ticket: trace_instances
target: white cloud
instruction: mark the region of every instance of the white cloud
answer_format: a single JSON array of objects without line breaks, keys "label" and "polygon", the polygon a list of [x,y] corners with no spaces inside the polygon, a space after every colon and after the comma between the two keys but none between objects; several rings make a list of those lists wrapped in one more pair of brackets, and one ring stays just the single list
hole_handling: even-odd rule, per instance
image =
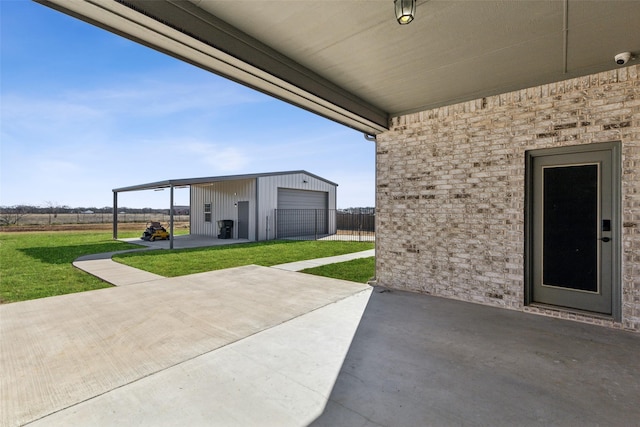
[{"label": "white cloud", "polygon": [[238,147],[232,146],[226,146],[222,144],[218,144],[199,142],[191,142],[180,145],[185,151],[186,155],[192,158],[195,163],[199,163],[211,168],[217,175],[219,172],[226,173],[238,173],[244,170],[251,162],[250,158],[243,150]]},{"label": "white cloud", "polygon": [[37,145],[73,140],[78,136],[84,138],[91,137],[100,123],[106,120],[105,114],[92,106],[58,99],[34,98],[12,95],[4,95],[2,102],[2,127],[3,145],[7,143],[18,144],[27,143]]},{"label": "white cloud", "polygon": [[128,77],[127,81],[109,85],[96,89],[68,92],[64,96],[74,102],[95,105],[103,111],[113,115],[131,115],[135,117],[151,117],[155,118],[188,112],[194,112],[199,115],[221,110],[233,106],[261,103],[266,101],[268,97],[235,84],[230,84],[210,75],[205,79],[194,80],[187,82],[174,82],[182,78],[178,75],[157,76],[153,79],[136,75]]},{"label": "white cloud", "polygon": [[37,93],[15,92],[5,88],[2,95],[2,136],[11,138],[17,142],[26,141],[36,144],[39,139],[77,141],[91,138],[92,142],[106,140],[105,134],[127,133],[131,134],[190,129],[196,131],[209,128],[215,117],[225,113],[228,108],[267,102],[268,97],[235,84],[230,84],[214,77],[188,82],[173,83],[168,75],[166,80],[158,79],[149,79],[143,76],[131,76],[126,81],[111,83],[97,89],[82,90],[75,88],[71,89]]}]

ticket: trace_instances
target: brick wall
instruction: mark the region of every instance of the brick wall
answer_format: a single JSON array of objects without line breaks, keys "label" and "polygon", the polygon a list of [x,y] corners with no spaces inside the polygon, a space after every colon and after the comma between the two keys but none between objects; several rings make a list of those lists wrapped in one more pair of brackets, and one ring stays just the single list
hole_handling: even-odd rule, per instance
[{"label": "brick wall", "polygon": [[[394,118],[390,130],[377,137],[377,279],[379,285],[457,299],[640,331],[640,66],[635,65],[607,72],[494,96]],[[524,306],[524,274],[525,150],[622,140],[622,211],[623,215],[622,290],[622,323],[587,315]]]}]

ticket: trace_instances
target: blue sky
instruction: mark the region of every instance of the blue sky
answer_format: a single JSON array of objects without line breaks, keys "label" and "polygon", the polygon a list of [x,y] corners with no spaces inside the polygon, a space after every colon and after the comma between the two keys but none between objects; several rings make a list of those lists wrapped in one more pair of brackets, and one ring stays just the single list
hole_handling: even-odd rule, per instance
[{"label": "blue sky", "polygon": [[[184,63],[28,0],[0,0],[0,103],[0,205],[9,206],[20,204],[45,206],[49,204],[89,207],[111,206],[113,188],[171,179],[304,169],[338,183],[338,207],[375,206],[375,147],[361,133]],[[118,205],[130,207],[168,207],[168,192],[147,191],[121,194]],[[188,204],[188,190],[177,190],[175,204]]]}]

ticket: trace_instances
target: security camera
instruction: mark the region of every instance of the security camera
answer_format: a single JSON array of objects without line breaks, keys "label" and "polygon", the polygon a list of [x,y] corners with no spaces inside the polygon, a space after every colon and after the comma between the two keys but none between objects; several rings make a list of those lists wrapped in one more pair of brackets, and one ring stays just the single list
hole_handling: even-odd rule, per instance
[{"label": "security camera", "polygon": [[624,52],[616,55],[615,56],[615,61],[617,65],[623,65],[627,63],[631,58],[631,53],[629,52]]}]

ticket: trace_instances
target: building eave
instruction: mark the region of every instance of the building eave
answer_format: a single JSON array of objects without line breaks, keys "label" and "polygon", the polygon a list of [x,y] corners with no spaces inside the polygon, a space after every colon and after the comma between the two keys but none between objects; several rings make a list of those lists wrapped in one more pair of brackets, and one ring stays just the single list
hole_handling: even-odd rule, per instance
[{"label": "building eave", "polygon": [[174,187],[174,188],[195,185],[209,184],[217,182],[243,180],[282,175],[305,174],[311,177],[318,179],[331,185],[338,186],[338,184],[304,170],[295,170],[291,171],[286,171],[262,173],[246,174],[221,176],[203,177],[180,179],[172,179],[136,185],[117,188],[111,190],[115,193],[149,190],[153,190]]}]

